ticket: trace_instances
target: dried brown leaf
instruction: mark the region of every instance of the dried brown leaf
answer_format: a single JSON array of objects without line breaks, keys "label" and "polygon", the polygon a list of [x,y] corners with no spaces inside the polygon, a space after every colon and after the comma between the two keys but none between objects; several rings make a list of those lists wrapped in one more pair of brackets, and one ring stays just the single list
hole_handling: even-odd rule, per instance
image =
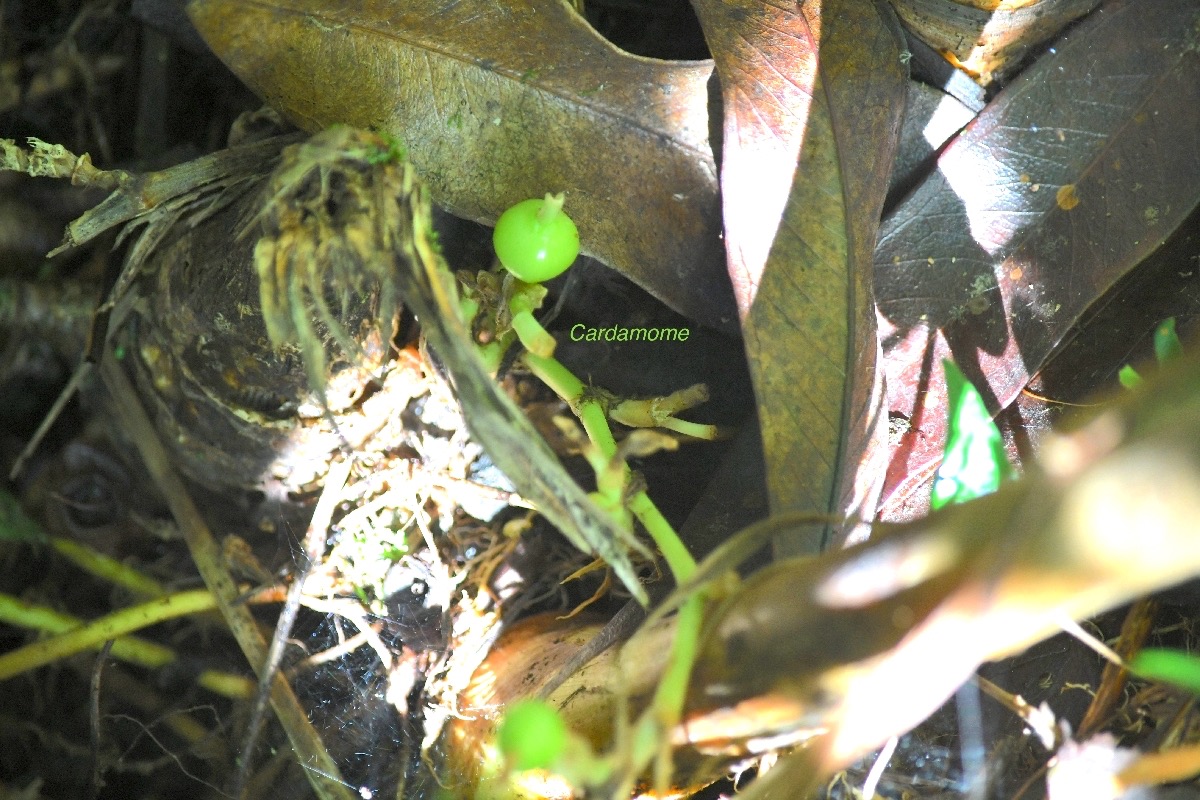
[{"label": "dried brown leaf", "polygon": [[[873,513],[872,487],[881,475],[877,460],[862,459],[878,429],[880,410],[870,262],[906,90],[899,34],[885,7],[853,0],[829,0],[792,5],[694,0],[721,78],[726,123],[722,159],[722,191],[730,276],[733,282],[758,401],[772,511],[794,510]],[[811,542],[786,536],[777,541],[777,552],[792,554],[814,549]]]},{"label": "dried brown leaf", "polygon": [[578,224],[585,250],[626,275],[677,310],[713,326],[733,325],[732,301],[722,267],[716,173],[708,140],[707,85],[712,69],[710,62],[665,62],[630,55],[613,47],[559,0],[474,0],[470,2],[361,0],[332,4],[314,0],[197,0],[188,9],[196,25],[215,52],[261,97],[309,132],[339,122],[398,135],[437,202],[455,214],[490,225],[510,204],[551,191],[566,191],[566,207]]}]

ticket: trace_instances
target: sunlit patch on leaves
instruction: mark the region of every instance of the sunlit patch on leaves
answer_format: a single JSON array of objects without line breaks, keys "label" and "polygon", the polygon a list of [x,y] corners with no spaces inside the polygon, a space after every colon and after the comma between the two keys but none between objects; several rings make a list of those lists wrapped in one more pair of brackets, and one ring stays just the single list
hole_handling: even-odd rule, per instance
[{"label": "sunlit patch on leaves", "polygon": [[1006,455],[1002,438],[979,392],[953,363],[947,360],[943,362],[949,397],[948,436],[944,459],[937,473],[931,499],[931,507],[935,510],[947,505],[968,501],[994,492],[1002,482],[1014,473]]},{"label": "sunlit patch on leaves", "polygon": [[[892,413],[942,420],[946,403],[945,386],[927,367],[955,352],[973,352],[972,359],[998,408],[1010,405],[1094,302],[1183,225],[1200,197],[1200,164],[1194,142],[1199,105],[1179,101],[1193,94],[1200,60],[1185,52],[1199,9],[1192,0],[1163,0],[1149,16],[1139,2],[1112,2],[1074,27],[991,101],[986,109],[939,153],[938,166],[882,223],[876,254],[876,289]],[[945,433],[930,423],[904,441],[908,448],[890,476],[883,518],[899,515],[944,447]],[[980,298],[979,312],[955,316],[954,311],[968,301],[980,274],[993,288]],[[1067,211],[1057,203],[1056,188],[1073,184],[1078,205]],[[1150,171],[1111,169],[1112,165],[1144,164],[1149,151],[1163,168]]]}]

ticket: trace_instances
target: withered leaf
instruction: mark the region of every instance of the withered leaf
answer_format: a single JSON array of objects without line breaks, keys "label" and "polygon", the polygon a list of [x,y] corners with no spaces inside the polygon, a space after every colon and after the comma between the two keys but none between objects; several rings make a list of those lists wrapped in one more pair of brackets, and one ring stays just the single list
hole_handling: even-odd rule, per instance
[{"label": "withered leaf", "polygon": [[[871,282],[871,255],[905,96],[900,34],[885,6],[853,0],[828,0],[785,7],[749,1],[694,0],[721,79],[725,125],[721,176],[728,263],[757,395],[772,512],[794,510],[873,513],[872,485],[883,475],[878,459],[862,458],[879,426],[881,408]],[[799,537],[781,536],[776,543],[777,554],[795,554],[815,547]]]},{"label": "withered leaf", "polygon": [[946,390],[935,364],[952,357],[995,408],[1009,404],[1089,306],[1100,295],[1159,246],[1200,200],[1200,7],[1190,0],[1164,0],[1148,15],[1137,2],[1113,2],[1074,29],[1008,87],[942,154],[936,171],[883,224],[875,260],[880,317],[892,413],[908,421],[888,472],[889,508],[895,508],[933,472],[945,440]]},{"label": "withered leaf", "polygon": [[722,264],[716,172],[708,139],[707,84],[713,68],[709,62],[665,62],[633,56],[611,46],[560,0],[475,0],[471,2],[362,0],[332,4],[314,0],[197,0],[189,8],[193,21],[215,52],[256,92],[295,123],[312,132],[338,122],[398,135],[438,203],[457,215],[490,224],[511,204],[552,191],[566,191],[566,207],[580,228],[584,251],[612,266],[682,313],[717,327],[733,325],[733,306]]}]

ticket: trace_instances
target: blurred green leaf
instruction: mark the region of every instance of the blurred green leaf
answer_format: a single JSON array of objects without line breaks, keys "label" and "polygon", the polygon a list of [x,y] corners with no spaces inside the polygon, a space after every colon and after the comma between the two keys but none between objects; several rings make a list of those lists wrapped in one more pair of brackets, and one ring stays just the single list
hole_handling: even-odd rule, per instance
[{"label": "blurred green leaf", "polygon": [[39,525],[26,515],[17,498],[7,491],[0,489],[0,541],[31,542],[41,543],[46,541],[46,535]]},{"label": "blurred green leaf", "polygon": [[1200,657],[1179,651],[1167,649],[1146,648],[1137,653],[1129,663],[1129,669],[1140,677],[1174,685],[1200,695]]},{"label": "blurred green leaf", "polygon": [[1118,374],[1118,380],[1125,389],[1133,390],[1142,385],[1143,379],[1137,371],[1130,365],[1125,365],[1120,370]]},{"label": "blurred green leaf", "polygon": [[499,749],[515,770],[549,769],[563,753],[567,744],[567,727],[554,707],[542,701],[526,700],[515,704],[506,712],[498,730],[497,737]]},{"label": "blurred green leaf", "polygon": [[1159,324],[1154,335],[1154,347],[1156,358],[1160,364],[1172,359],[1177,358],[1182,355],[1182,346],[1176,331],[1176,322],[1174,317],[1170,317]]},{"label": "blurred green leaf", "polygon": [[950,504],[960,503],[992,493],[1013,471],[1005,453],[1002,438],[987,409],[981,395],[953,362],[947,360],[943,362],[949,398],[948,436],[944,459],[937,472],[930,506],[935,510]]}]

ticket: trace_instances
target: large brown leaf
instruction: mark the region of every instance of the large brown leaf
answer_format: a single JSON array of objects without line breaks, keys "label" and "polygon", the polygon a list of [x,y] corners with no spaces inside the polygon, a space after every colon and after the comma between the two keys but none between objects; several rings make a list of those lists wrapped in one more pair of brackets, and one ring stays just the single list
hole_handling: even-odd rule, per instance
[{"label": "large brown leaf", "polygon": [[[758,402],[772,511],[794,510],[874,513],[871,486],[881,474],[870,458],[859,474],[859,462],[881,420],[871,277],[871,255],[905,96],[900,34],[884,7],[855,0],[831,0],[779,6],[750,0],[693,0],[720,75],[725,122],[721,178],[728,259]],[[777,555],[811,551],[816,544],[797,536],[777,540]]]},{"label": "large brown leaf", "polygon": [[889,469],[889,515],[929,476],[939,459],[945,435],[946,395],[939,363],[949,356],[973,379],[995,410],[1009,404],[1092,302],[1167,239],[1200,199],[1200,7],[1193,0],[1162,0],[1149,15],[1135,2],[1112,2],[1076,28],[1012,84],[941,154],[937,170],[884,222],[876,255],[876,277],[891,410],[910,424]]},{"label": "large brown leaf", "polygon": [[560,0],[404,0],[357,0],[330,4],[319,0],[197,0],[188,10],[208,44],[254,91],[300,126],[312,132],[338,122],[397,134],[438,203],[457,215],[490,224],[511,204],[552,191],[566,191],[568,209],[579,226],[584,249],[634,280],[673,308],[710,325],[733,326],[733,305],[722,266],[716,172],[708,139],[707,84],[713,68],[709,62],[664,62],[630,55],[611,46]]}]

